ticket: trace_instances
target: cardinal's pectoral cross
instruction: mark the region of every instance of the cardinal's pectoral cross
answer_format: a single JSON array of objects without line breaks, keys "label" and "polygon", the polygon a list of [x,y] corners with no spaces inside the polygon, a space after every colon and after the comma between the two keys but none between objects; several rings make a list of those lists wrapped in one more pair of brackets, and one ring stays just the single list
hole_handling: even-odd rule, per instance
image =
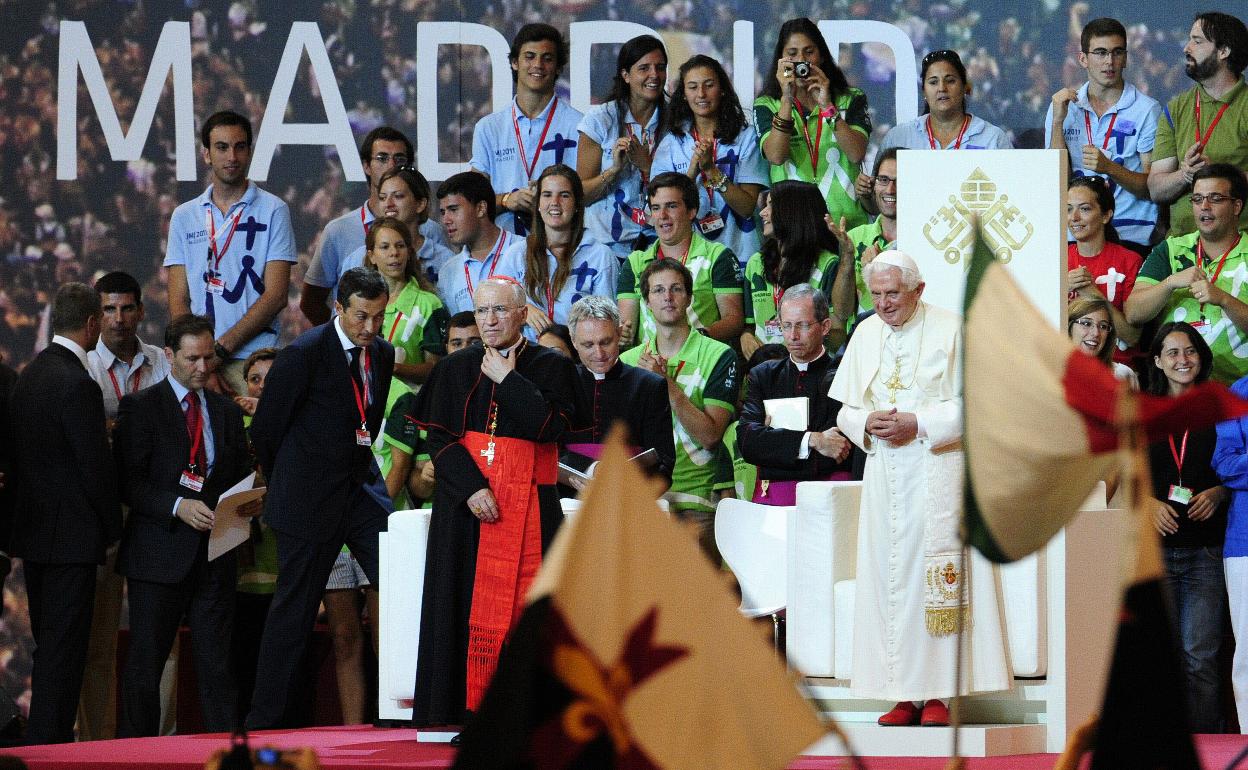
[{"label": "cardinal's pectoral cross", "polygon": [[479,451],[479,455],[487,459],[487,466],[492,466],[495,453],[495,441],[490,441],[487,446],[487,448]]},{"label": "cardinal's pectoral cross", "polygon": [[900,379],[900,360],[896,360],[894,369],[890,378],[884,382],[884,386],[889,390],[889,399],[891,404],[895,405],[897,392],[905,387],[903,383]]}]

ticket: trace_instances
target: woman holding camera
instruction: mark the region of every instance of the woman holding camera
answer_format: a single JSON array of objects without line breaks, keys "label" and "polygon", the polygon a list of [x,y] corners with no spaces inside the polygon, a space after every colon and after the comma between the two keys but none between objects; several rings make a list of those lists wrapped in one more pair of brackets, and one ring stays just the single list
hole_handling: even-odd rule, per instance
[{"label": "woman holding camera", "polygon": [[677,88],[670,101],[670,133],[663,139],[656,151],[652,172],[655,176],[666,171],[682,172],[699,184],[699,203],[696,224],[703,237],[723,244],[741,259],[757,251],[761,241],[754,215],[759,193],[768,182],[767,169],[760,155],[757,132],[749,124],[730,80],[719,62],[705,55],[695,55],[680,68]]},{"label": "woman holding camera", "polygon": [[824,196],[827,209],[837,223],[843,216],[851,228],[867,222],[867,213],[857,199],[855,187],[871,130],[866,97],[859,89],[851,88],[814,23],[805,17],[787,20],[781,27],[767,82],[762,94],[754,101],[755,124],[762,132],[762,153],[770,164],[770,181],[798,180],[816,184]]}]

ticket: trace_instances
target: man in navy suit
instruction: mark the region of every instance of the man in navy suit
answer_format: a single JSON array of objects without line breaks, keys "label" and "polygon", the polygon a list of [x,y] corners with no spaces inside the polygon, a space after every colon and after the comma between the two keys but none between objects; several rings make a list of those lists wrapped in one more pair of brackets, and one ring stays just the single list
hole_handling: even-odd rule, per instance
[{"label": "man in navy suit", "polygon": [[237,564],[233,550],[208,562],[208,541],[220,495],[250,473],[251,463],[240,408],[220,394],[203,389],[215,365],[213,321],[201,316],[183,315],[166,327],[164,352],[170,364],[170,376],[150,387],[122,398],[113,440],[130,512],[118,554],[118,571],[127,578],[130,613],[130,645],[122,681],[123,710],[117,737],[156,736],[160,725],[160,678],[184,612],[190,625],[204,723],[208,732],[232,731],[235,726],[236,695],[229,663]]},{"label": "man in navy suit", "polygon": [[20,374],[9,403],[13,435],[23,437],[14,450],[14,527],[11,553],[24,560],[31,624],[35,644],[27,741],[33,744],[70,742],[84,673],[93,608],[97,565],[104,564],[105,550],[120,537],[122,522],[115,471],[108,442],[102,393],[88,373],[86,351],[97,343],[102,317],[100,297],[93,288],[80,283],[67,283],[58,290],[51,310],[52,342]]},{"label": "man in navy suit", "polygon": [[388,298],[386,283],[376,271],[362,267],[346,271],[338,285],[335,320],[307,331],[279,353],[271,368],[249,432],[258,460],[269,481],[264,518],[277,537],[278,581],[262,639],[252,710],[245,721],[249,730],[292,726],[291,705],[318,607],[336,556],[346,543],[376,591],[378,584],[378,534],[384,530],[392,505],[370,447],[378,439],[394,362],[394,349],[379,334]]}]

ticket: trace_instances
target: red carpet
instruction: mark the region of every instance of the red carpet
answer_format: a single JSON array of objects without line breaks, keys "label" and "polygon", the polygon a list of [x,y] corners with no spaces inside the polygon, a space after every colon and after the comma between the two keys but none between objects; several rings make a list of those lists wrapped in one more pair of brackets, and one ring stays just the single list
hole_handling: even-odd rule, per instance
[{"label": "red carpet", "polygon": [[[445,744],[419,743],[414,729],[384,729],[363,726],[311,728],[295,731],[271,731],[254,734],[252,744],[285,748],[311,746],[317,751],[323,768],[341,770],[366,770],[370,768],[449,768],[455,750]],[[228,735],[215,734],[146,739],[134,739],[5,750],[1,752],[22,757],[33,770],[84,770],[127,767],[131,770],[189,770],[200,767],[214,750],[228,746]],[[1198,736],[1197,742],[1203,765],[1207,770],[1222,770],[1248,742],[1248,737],[1237,735]],[[1047,770],[1053,766],[1054,755],[1028,755],[1002,758],[967,760],[970,770]],[[868,758],[865,765],[872,770],[943,770],[946,760],[934,758]],[[808,757],[793,762],[791,770],[831,770],[845,767],[843,759]]]}]

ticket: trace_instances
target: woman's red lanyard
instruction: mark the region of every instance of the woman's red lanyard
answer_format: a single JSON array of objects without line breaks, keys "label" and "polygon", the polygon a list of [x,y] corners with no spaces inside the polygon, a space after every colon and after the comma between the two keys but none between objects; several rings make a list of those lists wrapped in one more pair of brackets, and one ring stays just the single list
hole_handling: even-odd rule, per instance
[{"label": "woman's red lanyard", "polygon": [[1178,473],[1178,486],[1182,488],[1182,469],[1185,457],[1188,436],[1190,431],[1184,431],[1180,449],[1176,450],[1173,434],[1168,435],[1170,451],[1175,462]]},{"label": "woman's red lanyard", "polygon": [[[507,240],[506,231],[501,231],[499,237],[498,243],[489,258],[490,262],[490,267],[487,275],[487,279],[493,277],[499,256]],[[463,268],[469,296],[473,294],[474,289],[470,271],[466,260]]]},{"label": "woman's red lanyard", "polygon": [[[714,187],[709,182],[708,175],[704,172],[699,172],[703,179],[703,184],[708,196],[708,200],[713,206],[714,200]],[[711,159],[711,165],[715,166],[717,162],[717,138],[712,136]],[[701,139],[696,130],[691,129],[691,135],[695,142],[700,142]]]},{"label": "woman's red lanyard", "polygon": [[[360,431],[367,432],[367,416],[366,412],[367,398],[367,392],[361,392],[361,387],[355,376],[350,376],[350,379],[358,411],[361,418]],[[367,376],[367,372],[371,371],[370,363],[371,359],[369,349],[365,347],[362,355],[364,372],[359,380],[366,381]]]},{"label": "woman's red lanyard", "polygon": [[[1107,130],[1105,134],[1101,149],[1107,149],[1114,127],[1118,113],[1113,113]],[[1088,139],[1088,144],[1094,144],[1090,116],[1089,111],[1084,112],[1085,127]]]},{"label": "woman's red lanyard", "polygon": [[[113,388],[119,401],[125,395],[111,367],[107,370],[112,383]],[[142,369],[140,366],[134,373],[132,385],[129,392],[134,392],[138,390],[142,374]]]},{"label": "woman's red lanyard", "polygon": [[1201,97],[1198,89],[1196,94],[1196,98],[1194,111],[1195,125],[1195,142],[1203,148],[1206,146],[1215,128],[1225,113],[1229,106],[1229,102],[1223,103],[1214,118],[1207,131],[1202,136],[1201,125]]},{"label": "woman's red lanyard", "polygon": [[817,122],[817,128],[813,144],[810,136],[810,132],[807,123],[808,117],[800,101],[795,96],[794,101],[799,120],[797,122],[801,127],[801,135],[807,147],[808,151],[812,174],[812,178],[818,178],[818,154],[821,144],[821,139],[824,122],[821,117]]},{"label": "woman's red lanyard", "polygon": [[[969,126],[970,119],[970,115],[966,113],[956,139],[953,149],[960,149],[965,134]],[[926,119],[925,127],[930,149],[939,149],[938,144],[931,126],[931,115],[929,114]]]},{"label": "woman's red lanyard", "polygon": [[224,246],[218,250],[216,244],[215,221],[210,208],[205,211],[206,224],[209,230],[209,257],[212,262],[212,274],[219,274],[219,264],[230,246],[243,212],[244,206],[240,206],[233,218]]},{"label": "woman's red lanyard", "polygon": [[388,342],[392,342],[396,331],[400,323],[405,317],[404,313],[401,310],[396,312],[396,317],[386,338]]},{"label": "woman's red lanyard", "polygon": [[[1204,249],[1203,244],[1199,239],[1197,240],[1196,255],[1196,263],[1200,270],[1204,272],[1208,278],[1209,282],[1215,284],[1223,269],[1230,253],[1237,248],[1242,238],[1242,233],[1231,246],[1221,257],[1212,276],[1209,276],[1207,269],[1208,265]],[[1201,321],[1205,321],[1204,310],[1205,303],[1200,303]]]},{"label": "woman's red lanyard", "polygon": [[522,167],[526,172],[526,179],[531,181],[543,146],[557,107],[558,97],[554,96],[551,102],[547,118],[540,136],[534,156],[530,163],[521,136],[515,102],[512,103],[511,112],[515,137]]}]

